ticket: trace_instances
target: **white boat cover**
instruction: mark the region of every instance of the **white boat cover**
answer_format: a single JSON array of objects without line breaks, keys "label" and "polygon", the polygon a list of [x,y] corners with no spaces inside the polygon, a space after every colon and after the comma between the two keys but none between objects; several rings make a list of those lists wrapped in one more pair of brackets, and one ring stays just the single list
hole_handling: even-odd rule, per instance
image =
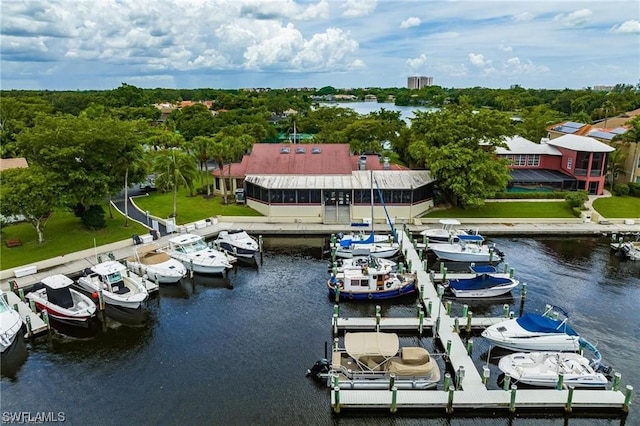
[{"label": "white boat cover", "polygon": [[346,333],[344,339],[345,349],[348,355],[358,360],[362,357],[367,356],[378,356],[391,357],[397,354],[399,350],[399,339],[396,333],[366,332],[357,332],[355,333]]},{"label": "white boat cover", "polygon": [[64,275],[60,274],[56,274],[49,276],[42,279],[41,282],[48,287],[52,289],[59,289],[70,286],[74,282],[70,278]]}]

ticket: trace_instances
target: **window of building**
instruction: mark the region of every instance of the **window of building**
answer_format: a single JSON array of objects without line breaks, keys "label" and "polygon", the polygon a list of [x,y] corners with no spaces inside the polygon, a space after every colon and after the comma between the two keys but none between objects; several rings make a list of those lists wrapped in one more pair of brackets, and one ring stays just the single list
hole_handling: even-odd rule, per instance
[{"label": "window of building", "polygon": [[572,169],[573,158],[572,157],[568,157],[570,158],[567,158],[567,169],[570,170]]},{"label": "window of building", "polygon": [[528,155],[527,160],[527,165],[530,166],[539,166],[540,158],[541,157],[537,154],[532,154],[534,155]]},{"label": "window of building", "polygon": [[514,159],[514,165],[519,166],[524,166],[526,163],[526,156],[524,155],[516,155]]}]

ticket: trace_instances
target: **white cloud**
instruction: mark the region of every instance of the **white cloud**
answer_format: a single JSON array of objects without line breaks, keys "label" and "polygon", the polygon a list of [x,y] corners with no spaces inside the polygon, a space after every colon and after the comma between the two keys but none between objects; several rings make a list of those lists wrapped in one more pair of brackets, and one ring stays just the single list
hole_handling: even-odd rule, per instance
[{"label": "white cloud", "polygon": [[534,15],[532,13],[528,12],[522,12],[524,13],[520,13],[513,16],[514,21],[529,21],[533,19],[534,17]]},{"label": "white cloud", "polygon": [[409,68],[413,71],[417,71],[421,69],[427,62],[427,57],[424,53],[418,56],[419,57],[407,59],[406,63]]},{"label": "white cloud", "polygon": [[341,8],[344,9],[343,16],[348,18],[361,17],[366,16],[372,13],[375,9],[377,4],[377,0],[347,0],[341,3]]},{"label": "white cloud", "polygon": [[511,57],[505,61],[501,70],[504,75],[515,75],[538,74],[543,74],[549,72],[550,70],[548,67],[535,65],[532,61],[528,60],[522,60],[518,57]]},{"label": "white cloud", "polygon": [[468,55],[470,63],[473,65],[477,67],[484,67],[490,64],[492,62],[489,60],[485,59],[485,58],[483,54],[477,54],[471,53]]},{"label": "white cloud", "polygon": [[422,23],[421,22],[420,18],[416,17],[411,17],[401,22],[400,28],[406,29],[407,28],[418,26]]},{"label": "white cloud", "polygon": [[628,20],[621,24],[611,28],[611,32],[616,33],[629,33],[633,34],[640,33],[640,20]]},{"label": "white cloud", "polygon": [[425,39],[435,40],[439,40],[454,39],[459,37],[461,33],[450,31],[448,32],[444,32],[432,34],[428,35]]},{"label": "white cloud", "polygon": [[512,52],[513,50],[511,46],[506,45],[504,41],[502,41],[500,45],[499,49],[504,52]]},{"label": "white cloud", "polygon": [[568,27],[573,27],[582,26],[591,20],[593,14],[591,10],[587,9],[583,9],[567,14],[559,14],[554,17],[554,21]]},{"label": "white cloud", "polygon": [[357,70],[366,68],[366,66],[365,62],[360,59],[357,59],[355,60],[346,67],[350,70]]}]

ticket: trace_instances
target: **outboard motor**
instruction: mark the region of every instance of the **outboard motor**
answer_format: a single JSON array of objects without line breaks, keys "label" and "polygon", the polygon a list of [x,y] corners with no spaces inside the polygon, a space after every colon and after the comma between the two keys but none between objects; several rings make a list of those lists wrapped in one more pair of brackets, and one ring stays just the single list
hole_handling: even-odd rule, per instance
[{"label": "outboard motor", "polygon": [[323,374],[328,374],[330,370],[330,363],[328,359],[324,358],[317,361],[312,368],[307,370],[306,377],[312,376],[315,379],[321,379]]}]

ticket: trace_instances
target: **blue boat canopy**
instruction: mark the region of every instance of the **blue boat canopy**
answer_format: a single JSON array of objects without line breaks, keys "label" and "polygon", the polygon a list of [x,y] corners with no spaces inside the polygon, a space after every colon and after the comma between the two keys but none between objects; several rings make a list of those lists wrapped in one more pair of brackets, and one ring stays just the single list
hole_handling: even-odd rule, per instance
[{"label": "blue boat canopy", "polygon": [[553,333],[563,333],[572,336],[578,336],[578,333],[574,330],[565,322],[561,320],[555,320],[552,318],[539,314],[526,314],[521,317],[516,319],[516,321],[521,327],[530,332]]},{"label": "blue boat canopy", "polygon": [[480,235],[458,235],[458,237],[460,241],[469,242],[480,242],[484,241],[484,238]]},{"label": "blue boat canopy", "polygon": [[449,287],[459,290],[471,290],[491,288],[496,286],[510,283],[511,279],[507,278],[490,276],[492,275],[482,274],[473,278],[461,279],[453,279],[449,280]]},{"label": "blue boat canopy", "polygon": [[362,240],[353,241],[352,239],[341,239],[340,242],[340,246],[343,247],[349,247],[353,244],[373,244],[375,241],[374,233],[372,232],[366,239]]},{"label": "blue boat canopy", "polygon": [[481,274],[492,273],[496,273],[499,271],[492,265],[475,265],[468,268],[474,273]]}]

